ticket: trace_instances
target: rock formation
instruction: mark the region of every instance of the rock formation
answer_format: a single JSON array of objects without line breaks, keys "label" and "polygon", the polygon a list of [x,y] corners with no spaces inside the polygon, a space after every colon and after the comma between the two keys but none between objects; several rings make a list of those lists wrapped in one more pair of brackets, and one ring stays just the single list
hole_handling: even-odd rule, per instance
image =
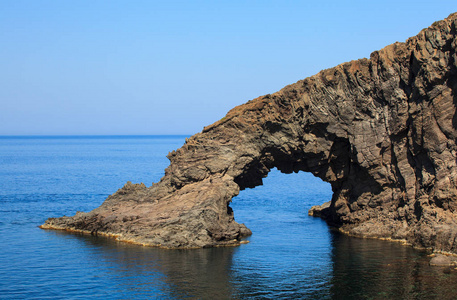
[{"label": "rock formation", "polygon": [[236,223],[229,202],[243,189],[258,186],[274,166],[284,173],[303,171],[309,172],[330,183],[334,194],[330,204],[323,209],[314,208],[314,212],[342,231],[355,236],[402,240],[416,246],[457,253],[457,174],[456,157],[457,117],[456,113],[457,97],[457,14],[453,14],[446,19],[435,23],[404,43],[395,43],[371,54],[370,58],[345,63],[288,86],[273,94],[259,97],[233,109],[223,118],[187,140],[181,148],[168,154],[170,164],[160,182],[148,187],[129,183],[112,195],[98,208],[88,213],[77,213],[74,217],[49,218],[41,228],[57,229],[115,236],[120,240],[149,245],[175,248],[201,247],[238,244],[241,237],[251,233],[243,224]]}]

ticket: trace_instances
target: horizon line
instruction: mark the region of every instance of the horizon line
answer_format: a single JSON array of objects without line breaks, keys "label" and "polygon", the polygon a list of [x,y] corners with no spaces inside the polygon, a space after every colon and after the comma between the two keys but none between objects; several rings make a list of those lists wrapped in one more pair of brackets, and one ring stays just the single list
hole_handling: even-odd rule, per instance
[{"label": "horizon line", "polygon": [[195,134],[26,134],[22,135],[0,135],[0,138],[51,138],[66,137],[70,138],[75,137],[73,138],[84,137],[140,137],[189,137]]}]

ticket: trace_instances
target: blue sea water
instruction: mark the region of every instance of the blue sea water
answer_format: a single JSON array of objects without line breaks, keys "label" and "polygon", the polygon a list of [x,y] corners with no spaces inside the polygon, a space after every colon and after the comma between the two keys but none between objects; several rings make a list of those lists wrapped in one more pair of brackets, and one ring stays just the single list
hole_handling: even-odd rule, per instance
[{"label": "blue sea water", "polygon": [[382,241],[351,238],[330,230],[322,220],[307,216],[309,207],[331,200],[331,190],[329,185],[307,173],[283,175],[274,169],[265,180],[263,186],[243,191],[233,199],[232,207],[237,221],[246,224],[253,232],[249,243],[236,247],[189,250],[166,250],[120,243],[107,238],[42,230],[37,227],[47,218],[73,214],[77,211],[89,211],[99,206],[107,196],[123,186],[128,181],[150,184],[159,181],[168,163],[166,154],[184,143],[185,136],[112,136],[108,137],[0,137],[0,299],[457,299],[457,271],[429,266],[427,254],[399,244]]}]

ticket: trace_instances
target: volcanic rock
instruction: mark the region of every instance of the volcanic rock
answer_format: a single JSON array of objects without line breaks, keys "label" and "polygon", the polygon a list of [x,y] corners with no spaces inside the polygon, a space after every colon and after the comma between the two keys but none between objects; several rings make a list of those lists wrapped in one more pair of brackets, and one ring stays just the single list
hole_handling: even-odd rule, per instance
[{"label": "volcanic rock", "polygon": [[457,117],[456,113],[457,95],[457,14],[452,14],[446,19],[435,23],[404,43],[395,43],[371,54],[370,59],[362,59],[342,64],[290,85],[275,93],[259,97],[233,109],[223,118],[187,140],[181,148],[168,154],[170,165],[161,181],[149,187],[129,183],[112,195],[98,208],[88,213],[79,213],[72,217],[50,218],[40,227],[114,236],[121,240],[148,245],[177,248],[235,245],[250,232],[244,225],[236,223],[229,202],[243,189],[258,186],[274,166],[284,173],[307,171],[332,185],[333,195],[330,205],[321,216],[331,225],[353,236],[403,240],[415,246],[457,253],[457,174],[456,159]]}]

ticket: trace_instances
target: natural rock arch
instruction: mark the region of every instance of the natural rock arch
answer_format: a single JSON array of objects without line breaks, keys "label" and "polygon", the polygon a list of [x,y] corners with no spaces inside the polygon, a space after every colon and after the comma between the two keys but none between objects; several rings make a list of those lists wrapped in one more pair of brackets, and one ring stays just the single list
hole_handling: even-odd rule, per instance
[{"label": "natural rock arch", "polygon": [[371,54],[370,59],[363,59],[343,64],[288,86],[276,93],[259,97],[233,109],[223,118],[187,140],[183,147],[169,154],[170,164],[160,182],[148,188],[141,184],[128,184],[111,196],[98,208],[88,213],[78,213],[73,217],[51,218],[41,227],[111,235],[125,241],[165,247],[198,247],[237,244],[241,237],[250,233],[244,225],[236,223],[228,203],[242,189],[259,185],[270,169],[276,167],[283,172],[305,171],[310,172],[331,184],[334,193],[330,207],[322,215],[329,223],[352,235],[403,240],[414,245],[457,253],[456,189],[457,65],[456,48],[457,15],[453,14],[448,19],[435,23],[404,43],[396,43]]}]

